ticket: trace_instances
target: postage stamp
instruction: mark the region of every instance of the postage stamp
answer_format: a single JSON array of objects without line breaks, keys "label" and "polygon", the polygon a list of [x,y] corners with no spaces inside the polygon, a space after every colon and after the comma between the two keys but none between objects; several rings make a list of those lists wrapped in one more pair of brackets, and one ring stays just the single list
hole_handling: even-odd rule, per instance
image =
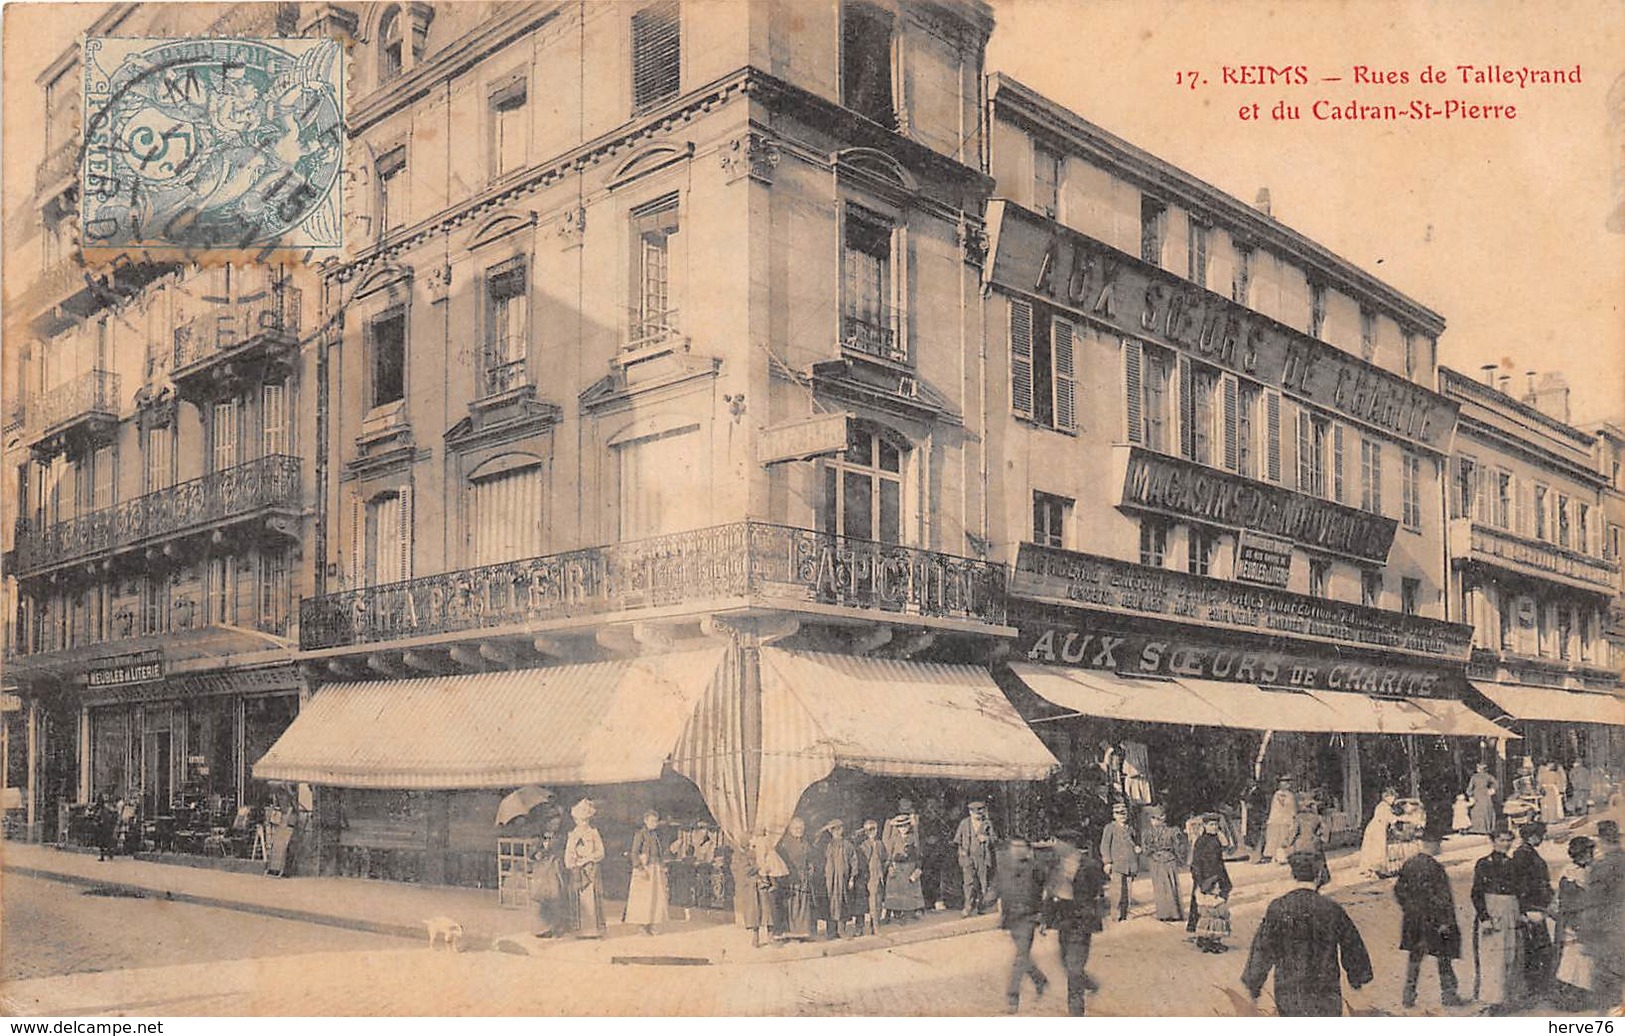
[{"label": "postage stamp", "polygon": [[83,247],[87,249],[177,250],[192,255],[211,251],[283,249],[329,254],[342,247],[343,49],[335,39],[154,38],[87,38],[83,53],[83,150],[79,167]]}]

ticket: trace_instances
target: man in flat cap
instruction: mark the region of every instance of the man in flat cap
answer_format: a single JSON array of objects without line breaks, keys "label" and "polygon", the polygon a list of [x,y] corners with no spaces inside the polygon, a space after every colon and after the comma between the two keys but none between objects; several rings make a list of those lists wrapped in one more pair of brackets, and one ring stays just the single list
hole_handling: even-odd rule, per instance
[{"label": "man in flat cap", "polygon": [[985,802],[974,801],[968,804],[968,815],[960,821],[954,837],[958,860],[962,875],[964,901],[962,914],[966,917],[983,911],[991,894],[990,881],[993,865],[995,835]]}]

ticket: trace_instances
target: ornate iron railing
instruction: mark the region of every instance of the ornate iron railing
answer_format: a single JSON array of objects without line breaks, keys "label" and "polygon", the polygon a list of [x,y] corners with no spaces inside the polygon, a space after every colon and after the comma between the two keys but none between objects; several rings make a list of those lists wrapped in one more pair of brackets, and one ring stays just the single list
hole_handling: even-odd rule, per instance
[{"label": "ornate iron railing", "polygon": [[26,574],[93,555],[132,547],[147,541],[217,524],[271,507],[298,507],[301,502],[301,462],[296,456],[272,455],[134,498],[129,501],[37,529],[22,521],[18,525],[15,551],[17,572]]},{"label": "ornate iron railing", "polygon": [[79,154],[80,141],[76,135],[70,135],[51,150],[40,163],[36,171],[36,193],[43,193],[58,182],[72,178],[77,172],[76,162]]},{"label": "ornate iron railing", "polygon": [[992,624],[1004,623],[1006,569],[997,563],[760,522],[741,522],[642,540],[442,573],[382,586],[357,588],[300,602],[300,648],[314,650],[445,633],[748,597],[756,604],[789,608],[811,604],[907,615],[956,618]]},{"label": "ornate iron railing", "polygon": [[1487,559],[1498,559],[1592,584],[1605,590],[1617,586],[1620,568],[1616,562],[1596,557],[1546,541],[1528,538],[1480,521],[1473,521],[1466,541],[1470,546],[1471,553]]},{"label": "ornate iron railing", "polygon": [[849,313],[843,315],[841,327],[842,346],[844,350],[878,358],[895,363],[908,363],[907,349],[900,345],[895,319],[889,312],[861,316]]},{"label": "ornate iron railing", "polygon": [[218,304],[175,330],[173,370],[177,372],[233,352],[266,335],[297,336],[300,325],[302,291],[290,286],[274,288],[251,300],[230,304]]},{"label": "ornate iron railing", "polygon": [[529,384],[526,340],[520,336],[504,336],[493,341],[487,341],[483,351],[483,369],[481,373],[482,397],[495,396]]},{"label": "ornate iron railing", "polygon": [[92,370],[36,397],[38,402],[28,408],[35,414],[34,430],[42,432],[50,430],[86,415],[106,415],[114,418],[118,417],[119,377],[116,373],[103,370]]},{"label": "ornate iron railing", "polygon": [[680,335],[677,324],[678,310],[673,309],[660,312],[640,312],[635,310],[630,314],[627,341],[623,347],[624,351],[632,351],[655,345]]}]

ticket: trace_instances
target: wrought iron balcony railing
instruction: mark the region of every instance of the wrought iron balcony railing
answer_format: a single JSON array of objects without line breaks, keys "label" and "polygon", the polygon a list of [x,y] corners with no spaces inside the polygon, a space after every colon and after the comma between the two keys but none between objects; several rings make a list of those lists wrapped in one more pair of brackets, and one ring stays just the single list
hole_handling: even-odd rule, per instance
[{"label": "wrought iron balcony railing", "polygon": [[28,409],[34,414],[33,430],[40,433],[48,432],[86,416],[104,416],[117,420],[120,379],[116,373],[103,370],[92,370],[35,397],[37,402],[30,404]]},{"label": "wrought iron balcony railing", "polygon": [[230,355],[270,336],[283,339],[297,336],[300,327],[302,291],[294,287],[280,287],[268,291],[256,298],[231,304],[218,304],[186,324],[175,329],[173,372],[182,373],[218,358]]},{"label": "wrought iron balcony railing", "polygon": [[628,338],[623,347],[623,351],[632,351],[655,345],[680,336],[677,322],[678,310],[671,309],[659,312],[645,312],[633,311],[630,316],[628,328]]},{"label": "wrought iron balcony railing", "polygon": [[481,398],[496,396],[529,384],[526,342],[521,336],[505,336],[493,341],[487,341],[483,350],[484,368],[481,374]]},{"label": "wrought iron balcony railing", "polygon": [[301,503],[301,462],[296,456],[270,455],[71,519],[35,529],[25,522],[18,523],[15,551],[17,573],[25,575],[85,558],[135,547],[148,542],[238,519],[272,508],[297,508]]},{"label": "wrought iron balcony railing", "polygon": [[1534,570],[1581,582],[1605,591],[1619,586],[1620,566],[1617,561],[1601,558],[1547,541],[1528,537],[1479,520],[1461,518],[1453,520],[1451,532],[1451,553],[1459,560],[1475,560],[1488,563],[1505,562],[1519,569]]},{"label": "wrought iron balcony railing", "polygon": [[893,363],[906,364],[908,360],[907,349],[900,344],[894,316],[887,312],[862,314],[843,314],[841,325],[841,343],[844,350],[885,360]]},{"label": "wrought iron balcony railing", "polygon": [[787,608],[816,605],[905,615],[954,618],[1000,626],[1005,620],[1006,571],[1003,564],[758,522],[742,522],[648,539],[442,573],[386,585],[357,588],[300,602],[300,648],[316,650],[570,618],[747,598],[756,606]]},{"label": "wrought iron balcony railing", "polygon": [[76,172],[76,163],[79,153],[80,141],[76,135],[70,135],[54,147],[50,151],[40,163],[36,172],[36,193],[43,194],[51,187],[74,176]]}]

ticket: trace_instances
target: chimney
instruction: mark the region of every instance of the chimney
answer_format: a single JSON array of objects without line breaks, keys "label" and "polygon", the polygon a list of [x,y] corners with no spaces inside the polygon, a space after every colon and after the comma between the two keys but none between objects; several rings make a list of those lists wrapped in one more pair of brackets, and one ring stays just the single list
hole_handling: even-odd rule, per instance
[{"label": "chimney", "polygon": [[1507,395],[1512,375],[1503,373],[1497,376],[1497,390]]},{"label": "chimney", "polygon": [[1254,206],[1258,211],[1267,216],[1271,216],[1272,212],[1271,195],[1268,186],[1259,189],[1255,198]]},{"label": "chimney", "polygon": [[1495,388],[1495,373],[1498,368],[1498,364],[1490,363],[1481,366],[1481,377],[1484,384],[1492,388]]},{"label": "chimney", "polygon": [[1531,404],[1546,415],[1564,423],[1570,423],[1569,388],[1566,379],[1562,373],[1553,371],[1541,374],[1536,381],[1531,394],[1533,398]]},{"label": "chimney", "polygon": [[1534,405],[1536,386],[1536,377],[1538,372],[1534,370],[1530,370],[1526,372],[1526,391],[1521,401],[1530,405]]}]

